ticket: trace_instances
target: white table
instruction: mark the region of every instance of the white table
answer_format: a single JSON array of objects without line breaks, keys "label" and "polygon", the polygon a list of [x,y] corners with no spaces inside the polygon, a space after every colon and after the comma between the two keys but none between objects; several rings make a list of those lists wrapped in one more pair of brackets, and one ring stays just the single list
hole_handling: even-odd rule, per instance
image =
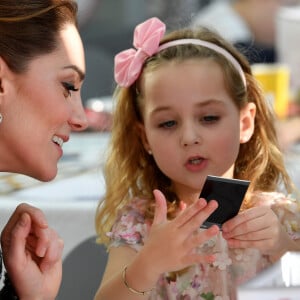
[{"label": "white table", "polygon": [[275,300],[299,300],[300,290],[300,276],[299,272],[300,266],[300,252],[287,252],[281,259],[270,267],[264,270],[251,280],[238,287],[237,295],[238,300],[250,300],[254,299]]}]

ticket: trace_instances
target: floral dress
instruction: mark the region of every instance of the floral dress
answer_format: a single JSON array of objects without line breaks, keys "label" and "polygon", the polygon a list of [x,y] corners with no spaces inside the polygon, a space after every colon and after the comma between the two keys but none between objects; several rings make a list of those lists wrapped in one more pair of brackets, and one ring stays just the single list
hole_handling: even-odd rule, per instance
[{"label": "floral dress", "polygon": [[[236,286],[250,279],[263,269],[267,267],[271,264],[267,256],[262,255],[257,249],[229,249],[226,242],[220,234],[201,245],[198,250],[202,253],[215,253],[216,259],[212,264],[206,263],[196,264],[189,267],[182,272],[177,272],[175,276],[170,277],[170,274],[165,273],[161,275],[157,282],[155,287],[149,295],[149,299],[154,300],[188,300],[192,299],[199,300],[231,300],[236,299]],[[121,245],[127,245],[138,251],[140,250],[147,238],[151,225],[151,221],[146,219],[144,215],[146,201],[135,197],[130,204],[120,211],[111,231],[107,234],[111,239],[110,247],[117,247]],[[300,202],[276,192],[271,193],[263,192],[257,192],[252,196],[254,206],[270,206],[276,214],[284,227],[292,239],[300,239]]]}]

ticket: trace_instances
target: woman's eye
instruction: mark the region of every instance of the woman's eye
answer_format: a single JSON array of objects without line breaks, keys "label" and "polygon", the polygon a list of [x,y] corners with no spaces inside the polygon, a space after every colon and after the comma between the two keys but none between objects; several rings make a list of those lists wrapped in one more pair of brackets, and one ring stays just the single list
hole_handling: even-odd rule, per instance
[{"label": "woman's eye", "polygon": [[206,123],[212,123],[216,122],[221,118],[218,116],[212,115],[208,115],[200,118],[201,122]]},{"label": "woman's eye", "polygon": [[160,123],[159,126],[161,128],[170,128],[176,125],[176,122],[174,121],[165,121],[167,122]]},{"label": "woman's eye", "polygon": [[76,88],[75,87],[73,84],[66,82],[62,82],[63,88],[64,86],[65,92],[66,92],[65,97],[67,97],[71,96],[71,91],[77,91],[80,89]]}]

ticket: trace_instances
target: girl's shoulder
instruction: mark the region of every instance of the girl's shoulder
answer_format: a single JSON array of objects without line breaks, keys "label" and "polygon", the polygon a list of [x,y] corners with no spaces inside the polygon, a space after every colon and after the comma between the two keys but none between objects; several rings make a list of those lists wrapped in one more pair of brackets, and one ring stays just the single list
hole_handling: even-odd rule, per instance
[{"label": "girl's shoulder", "polygon": [[146,199],[138,198],[133,198],[130,202],[118,211],[117,217],[114,223],[111,231],[107,233],[108,237],[112,240],[110,246],[118,246],[126,244],[131,245],[135,248],[139,248],[138,245],[142,244],[150,226],[150,222],[146,219],[145,214],[147,208],[149,203]]},{"label": "girl's shoulder", "polygon": [[275,192],[272,192],[256,191],[252,193],[251,198],[251,202],[250,206],[271,206],[269,207],[278,206],[293,206],[295,209],[298,205],[298,209],[300,204],[299,199],[298,199],[294,196],[290,194],[289,195],[285,195],[284,193],[273,191]]},{"label": "girl's shoulder", "polygon": [[146,211],[149,205],[149,200],[144,199],[144,198],[135,197],[130,200],[131,201],[118,210],[117,217],[115,224],[116,223],[120,220],[121,220],[128,223],[141,223],[145,222],[145,217]]}]

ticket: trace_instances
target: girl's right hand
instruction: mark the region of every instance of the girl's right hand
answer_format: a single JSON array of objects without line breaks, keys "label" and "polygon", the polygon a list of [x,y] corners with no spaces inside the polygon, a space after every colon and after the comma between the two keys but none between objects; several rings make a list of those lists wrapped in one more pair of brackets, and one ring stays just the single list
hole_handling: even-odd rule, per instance
[{"label": "girl's right hand", "polygon": [[212,200],[207,203],[205,199],[197,199],[197,201],[185,209],[175,218],[171,221],[167,220],[167,208],[166,199],[162,193],[158,190],[154,190],[154,194],[156,202],[155,214],[149,235],[140,254],[147,257],[148,266],[153,274],[161,275],[160,273],[177,271],[196,263],[206,262],[210,262],[214,261],[214,255],[205,255],[197,253],[196,248],[214,236],[219,232],[219,227],[215,225],[206,230],[198,230],[203,222],[211,215],[218,206],[217,202]]}]

